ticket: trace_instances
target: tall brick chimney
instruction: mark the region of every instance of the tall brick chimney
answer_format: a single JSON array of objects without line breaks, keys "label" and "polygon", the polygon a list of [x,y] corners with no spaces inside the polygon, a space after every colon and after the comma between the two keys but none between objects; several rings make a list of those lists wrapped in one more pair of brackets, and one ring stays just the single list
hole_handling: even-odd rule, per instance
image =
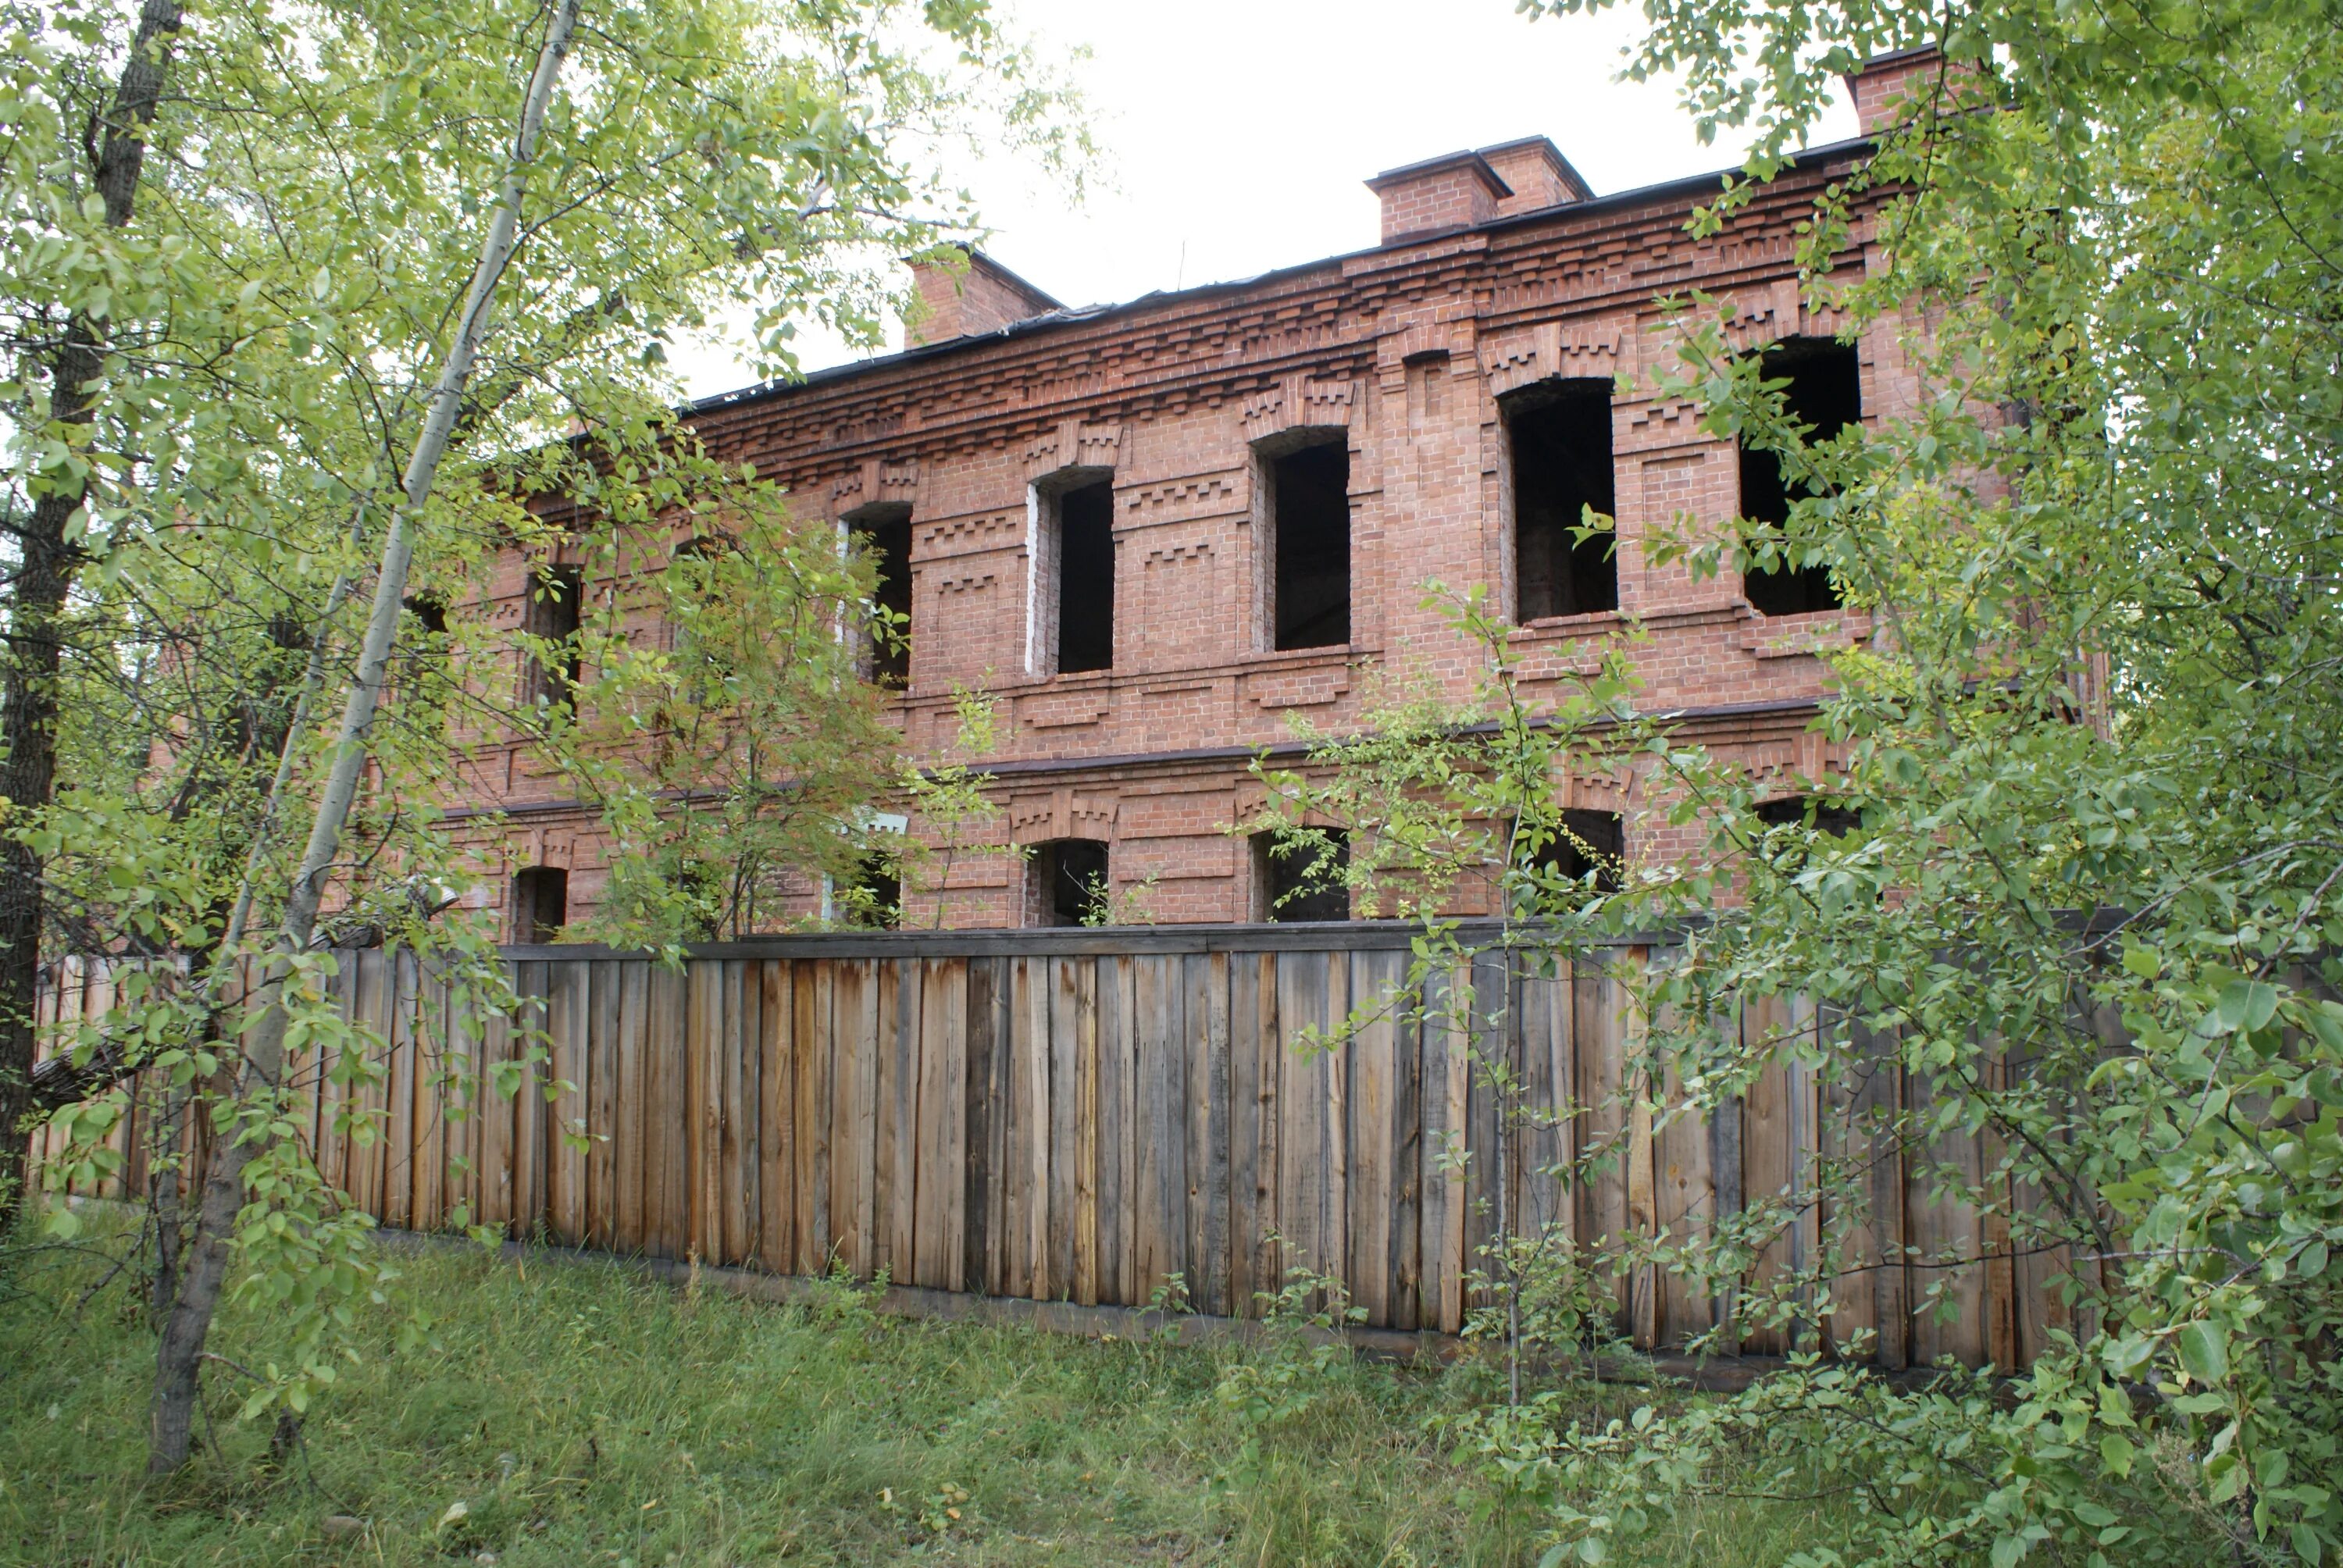
[{"label": "tall brick chimney", "polygon": [[1976,66],[1966,63],[1947,63],[1940,50],[1932,45],[1871,57],[1845,77],[1856,112],[1861,134],[1871,136],[1899,124],[1909,106],[1926,99],[1936,87],[1940,76],[1957,97],[1976,80]]},{"label": "tall brick chimney", "polygon": [[1061,303],[972,247],[960,247],[966,265],[959,267],[936,259],[920,258],[910,263],[914,282],[922,307],[920,319],[908,325],[907,340],[913,345],[939,343],[986,332],[1064,307]]},{"label": "tall brick chimney", "polygon": [[1547,136],[1534,136],[1477,149],[1480,156],[1513,193],[1497,202],[1496,216],[1506,217],[1591,199],[1593,191]]},{"label": "tall brick chimney", "polygon": [[1364,182],[1381,199],[1381,240],[1385,246],[1408,237],[1479,225],[1498,216],[1499,204],[1515,194],[1479,152],[1461,151],[1386,171]]}]

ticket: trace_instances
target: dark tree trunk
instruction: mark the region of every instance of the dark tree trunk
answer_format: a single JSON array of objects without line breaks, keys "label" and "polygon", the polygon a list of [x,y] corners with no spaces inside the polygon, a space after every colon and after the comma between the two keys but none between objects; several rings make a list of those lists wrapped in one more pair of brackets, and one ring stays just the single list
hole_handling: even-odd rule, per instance
[{"label": "dark tree trunk", "polygon": [[[68,538],[68,524],[87,500],[86,484],[75,484],[38,494],[22,535],[22,559],[7,602],[4,671],[0,671],[0,793],[16,815],[45,809],[52,798],[55,769],[56,682],[62,661],[60,623],[82,552]],[[27,1129],[44,914],[43,859],[14,836],[0,840],[0,1225],[11,1220],[21,1199],[28,1141]],[[180,0],[145,0],[130,51],[121,72],[91,179],[109,226],[121,228],[130,222],[146,150],[146,135],[161,97],[168,59],[184,18]],[[48,361],[52,418],[68,429],[91,424],[105,354],[105,321],[75,314]]]}]

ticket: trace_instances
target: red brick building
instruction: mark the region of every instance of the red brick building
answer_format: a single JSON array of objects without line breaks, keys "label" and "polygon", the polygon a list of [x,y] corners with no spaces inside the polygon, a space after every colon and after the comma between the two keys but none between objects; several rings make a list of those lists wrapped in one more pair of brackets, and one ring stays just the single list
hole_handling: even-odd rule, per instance
[{"label": "red brick building", "polygon": [[[1827,678],[1815,650],[1866,638],[1867,618],[1835,608],[1825,579],[1704,580],[1644,558],[1648,531],[1676,516],[1717,528],[1780,503],[1771,461],[1702,434],[1692,405],[1652,393],[1676,339],[1657,299],[1697,288],[1731,302],[1741,347],[1776,351],[1795,406],[1817,425],[1896,418],[1917,393],[1895,321],[1845,347],[1799,298],[1793,230],[1822,187],[1865,156],[1865,141],[1815,150],[1785,172],[1713,239],[1687,236],[1686,216],[1719,189],[1714,176],[1596,197],[1551,144],[1534,136],[1379,174],[1383,234],[1373,247],[1236,282],[1071,310],[979,255],[960,277],[931,269],[918,280],[929,311],[905,353],[704,400],[689,416],[715,452],[787,477],[804,506],[868,534],[890,554],[911,618],[907,682],[895,706],[915,755],[950,742],[955,685],[997,694],[1002,741],[988,765],[1014,842],[1053,848],[1025,863],[992,857],[954,875],[944,923],[990,927],[1051,918],[1052,868],[1099,869],[1119,889],[1148,883],[1147,915],[1167,922],[1261,918],[1271,871],[1229,829],[1255,803],[1246,762],[1301,712],[1323,730],[1354,722],[1372,664],[1465,673],[1463,648],[1422,598],[1424,582],[1483,583],[1513,618],[1533,678],[1587,668],[1633,625],[1645,708],[1678,713],[1684,734],[1765,774],[1819,776],[1827,760],[1809,726]],[[507,809],[503,884],[523,926],[590,910],[601,878],[597,824],[517,753],[489,744],[477,754],[485,805]],[[1677,850],[1609,779],[1560,779],[1570,807],[1613,814],[1629,859]],[[1909,59],[1880,62],[1855,85],[1865,131],[1876,126]],[[1617,517],[1615,555],[1572,543],[1582,501]],[[497,615],[518,622],[528,563],[512,560]],[[1871,263],[1869,230],[1859,223],[1845,268]],[[930,923],[933,894],[912,893],[906,919]]]}]

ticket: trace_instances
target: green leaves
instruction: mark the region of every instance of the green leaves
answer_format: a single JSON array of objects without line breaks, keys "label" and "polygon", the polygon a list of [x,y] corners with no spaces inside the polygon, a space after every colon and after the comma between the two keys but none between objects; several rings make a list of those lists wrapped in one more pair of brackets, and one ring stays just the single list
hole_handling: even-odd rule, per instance
[{"label": "green leaves", "polygon": [[2218,1385],[2229,1373],[2227,1334],[2219,1325],[2200,1320],[2183,1326],[2177,1338],[2177,1350],[2183,1366],[2194,1382],[2208,1386]]}]

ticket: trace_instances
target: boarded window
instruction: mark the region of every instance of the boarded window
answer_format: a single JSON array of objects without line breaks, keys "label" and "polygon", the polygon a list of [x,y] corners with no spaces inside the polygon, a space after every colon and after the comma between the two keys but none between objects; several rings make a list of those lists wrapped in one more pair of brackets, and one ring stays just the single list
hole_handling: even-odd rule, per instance
[{"label": "boarded window", "polygon": [[1115,553],[1112,533],[1113,496],[1111,474],[1099,469],[1076,469],[1036,486],[1034,674],[1073,673],[1111,669],[1114,664]]},{"label": "boarded window", "polygon": [[1575,537],[1587,508],[1609,517],[1615,510],[1612,431],[1612,383],[1604,378],[1570,378],[1544,381],[1507,397],[1502,404],[1511,462],[1517,613],[1522,621],[1617,609],[1618,578],[1612,536]]},{"label": "boarded window", "polygon": [[[1765,351],[1761,371],[1767,380],[1787,380],[1782,394],[1788,417],[1806,427],[1804,439],[1810,445],[1832,438],[1861,417],[1860,372],[1855,347],[1828,339],[1792,338]],[[1842,601],[1825,566],[1753,571],[1745,576],[1745,593],[1754,608],[1769,617],[1838,608]],[[1741,511],[1745,519],[1779,528],[1787,524],[1793,497],[1777,454],[1743,445],[1739,459]]]},{"label": "boarded window", "polygon": [[1332,853],[1322,856],[1314,846],[1280,843],[1274,834],[1253,835],[1252,840],[1258,918],[1274,922],[1341,921],[1350,920],[1350,894],[1340,879],[1348,864],[1347,834],[1338,829],[1322,831]]},{"label": "boarded window", "polygon": [[549,565],[539,568],[530,578],[522,628],[530,637],[558,647],[533,652],[525,656],[520,695],[523,707],[567,702],[581,674],[581,655],[578,641],[583,593],[583,570],[576,565]]},{"label": "boarded window", "polygon": [[1108,906],[1109,850],[1106,842],[1087,839],[1063,839],[1036,846],[1029,862],[1027,924],[1060,928],[1104,923]]},{"label": "boarded window", "polygon": [[1339,435],[1261,459],[1261,477],[1266,491],[1266,547],[1271,556],[1269,618],[1274,649],[1348,646],[1352,636],[1348,437]]},{"label": "boarded window", "polygon": [[567,870],[560,868],[539,866],[522,869],[513,877],[511,940],[524,944],[543,944],[558,940],[561,927],[567,923]]},{"label": "boarded window", "polygon": [[890,503],[866,508],[846,518],[847,525],[872,558],[875,574],[872,602],[877,613],[872,618],[864,656],[870,679],[883,686],[899,689],[909,685],[910,670],[910,619],[912,608],[911,519],[909,506]]}]

